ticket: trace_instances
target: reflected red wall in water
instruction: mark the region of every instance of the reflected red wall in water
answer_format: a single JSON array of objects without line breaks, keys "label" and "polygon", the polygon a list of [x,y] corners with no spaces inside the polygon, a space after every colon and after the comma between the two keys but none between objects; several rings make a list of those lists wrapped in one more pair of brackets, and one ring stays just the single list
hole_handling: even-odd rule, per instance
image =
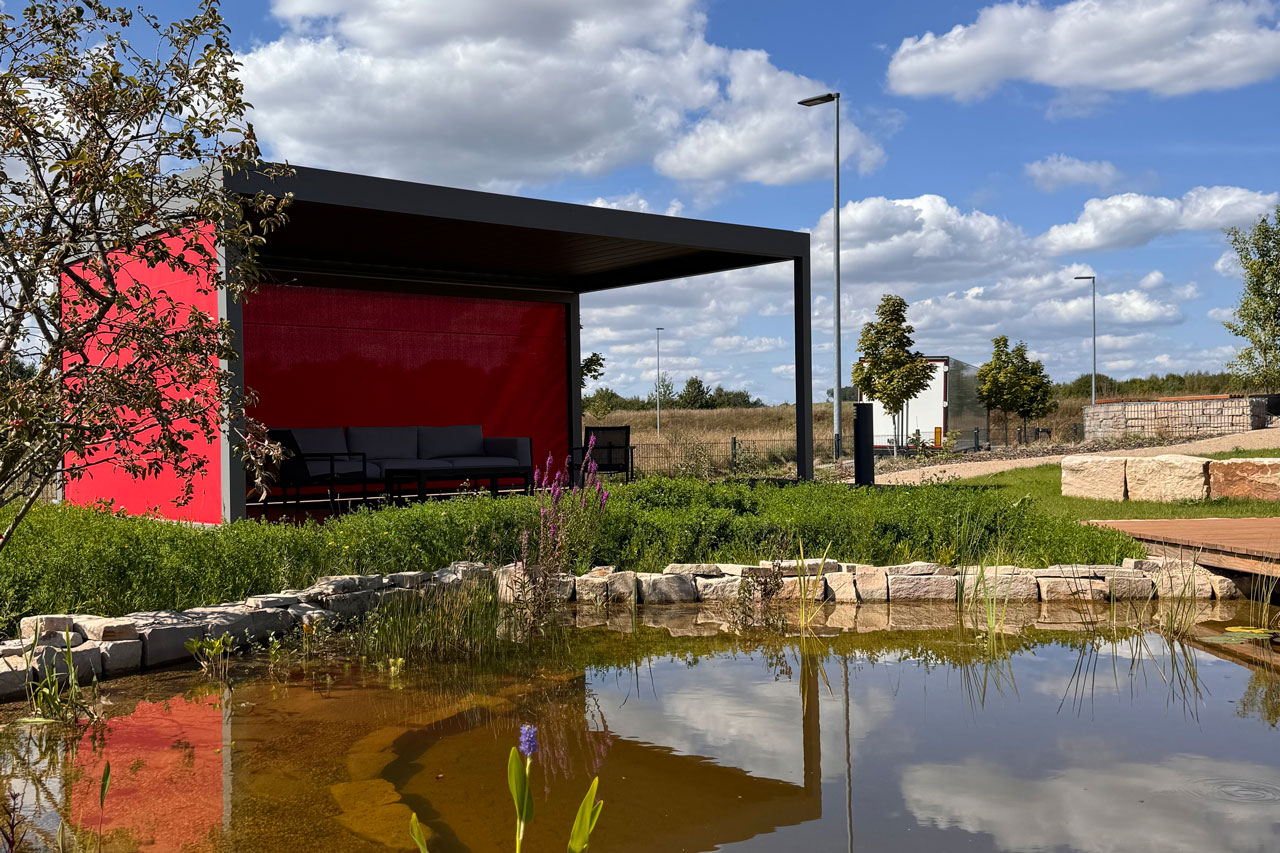
[{"label": "reflected red wall in water", "polygon": [[261,285],[244,306],[244,382],[260,398],[252,415],[270,427],[377,426],[481,424],[486,436],[526,436],[532,439],[535,465],[551,453],[561,460],[568,449],[566,310],[565,304],[291,285]]},{"label": "reflected red wall in water", "polygon": [[[179,507],[173,502],[182,495],[182,482],[168,470],[144,479],[136,479],[110,461],[92,466],[82,477],[66,482],[65,499],[72,504],[89,504],[102,499],[112,499],[114,508],[126,510],[130,514],[154,513],[166,518],[205,523],[219,523],[222,519],[221,439],[206,441],[198,431],[187,444],[188,453],[204,458],[207,464],[202,475],[195,478],[193,500]],[[121,280],[135,279],[152,296],[165,295],[180,306],[188,306],[213,318],[218,318],[218,298],[216,293],[204,285],[198,276],[163,266],[149,267],[140,260],[125,265],[120,272]],[[88,343],[86,350],[89,359],[97,361],[110,347],[110,316],[102,333]],[[212,227],[205,227],[203,236],[207,246],[213,247]],[[168,243],[175,252],[182,242],[178,238],[169,238]],[[106,358],[129,358],[128,352]],[[104,452],[99,458],[110,459],[111,455]]]},{"label": "reflected red wall in water", "polygon": [[140,702],[133,713],[108,720],[104,740],[95,747],[91,735],[84,735],[74,759],[79,773],[71,792],[71,820],[87,832],[97,832],[100,820],[99,795],[104,762],[111,762],[110,786],[101,820],[103,834],[123,833],[138,843],[140,849],[162,853],[180,851],[204,840],[223,820],[223,714],[219,698],[211,696],[197,700],[175,697],[162,703]]}]

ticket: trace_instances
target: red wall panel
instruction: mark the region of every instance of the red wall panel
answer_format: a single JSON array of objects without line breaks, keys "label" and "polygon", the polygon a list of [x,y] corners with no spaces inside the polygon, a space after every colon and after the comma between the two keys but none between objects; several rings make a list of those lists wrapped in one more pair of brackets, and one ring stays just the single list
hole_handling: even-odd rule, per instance
[{"label": "red wall panel", "polygon": [[535,464],[541,465],[550,451],[562,463],[568,447],[566,308],[565,304],[294,285],[262,285],[244,305],[244,369],[246,386],[259,396],[253,416],[269,427],[378,426],[481,424],[485,435],[531,437]]},{"label": "red wall panel", "polygon": [[[155,514],[169,519],[218,524],[222,519],[221,438],[207,442],[198,431],[187,445],[188,452],[204,458],[206,462],[205,472],[194,481],[194,499],[180,507],[174,504],[182,493],[182,483],[176,475],[166,472],[144,479],[136,479],[113,463],[109,448],[104,448],[90,461],[98,461],[80,477],[67,483],[64,494],[66,501],[73,504],[88,504],[103,500],[110,500],[114,508],[133,514]],[[189,306],[212,317],[218,317],[218,295],[210,287],[202,286],[197,276],[163,266],[149,267],[140,260],[123,266],[122,275],[137,281],[151,295],[166,293],[176,304]],[[109,347],[109,332],[105,332],[85,347],[90,360],[98,360]],[[212,229],[205,227],[205,238],[211,245]],[[106,358],[129,358],[128,353],[112,354]],[[169,242],[176,249],[180,242],[175,238]]]}]

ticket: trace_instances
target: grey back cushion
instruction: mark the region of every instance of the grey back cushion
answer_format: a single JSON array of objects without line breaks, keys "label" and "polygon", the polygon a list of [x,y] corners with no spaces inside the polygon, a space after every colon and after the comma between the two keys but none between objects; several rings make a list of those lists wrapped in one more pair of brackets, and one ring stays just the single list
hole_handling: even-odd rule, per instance
[{"label": "grey back cushion", "polygon": [[368,459],[414,458],[417,454],[417,441],[414,427],[349,427],[347,431],[349,448],[353,452],[365,453]]},{"label": "grey back cushion", "polygon": [[464,425],[443,427],[419,427],[417,431],[417,457],[425,459],[464,456],[484,456],[484,450],[482,430],[480,425]]},{"label": "grey back cushion", "polygon": [[301,428],[290,430],[301,453],[321,453],[344,454],[348,452],[347,443],[342,426],[331,428]]}]

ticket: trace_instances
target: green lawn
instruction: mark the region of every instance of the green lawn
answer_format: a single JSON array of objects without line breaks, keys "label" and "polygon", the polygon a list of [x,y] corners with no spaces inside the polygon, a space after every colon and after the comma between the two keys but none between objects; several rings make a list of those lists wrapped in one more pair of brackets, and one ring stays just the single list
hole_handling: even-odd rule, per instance
[{"label": "green lawn", "polygon": [[1280,457],[1280,448],[1246,450],[1237,448],[1234,450],[1208,454],[1196,454],[1206,458],[1218,460],[1242,458],[1269,458]]},{"label": "green lawn", "polygon": [[[1135,501],[1118,502],[1066,497],[1061,496],[1061,467],[1055,463],[1035,467],[1011,470],[992,475],[957,481],[961,485],[995,488],[1012,497],[1031,496],[1035,506],[1049,513],[1083,520],[1094,519],[1243,517],[1263,517],[1280,516],[1280,502],[1249,500],[1221,499],[1202,502],[1166,503]],[[1280,454],[1280,450],[1251,451],[1244,455]]]}]

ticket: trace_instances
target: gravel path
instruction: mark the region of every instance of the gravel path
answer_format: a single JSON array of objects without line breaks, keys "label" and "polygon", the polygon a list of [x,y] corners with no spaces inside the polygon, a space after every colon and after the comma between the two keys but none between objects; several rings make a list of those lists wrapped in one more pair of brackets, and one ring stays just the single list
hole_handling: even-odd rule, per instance
[{"label": "gravel path", "polygon": [[[925,480],[979,477],[1013,469],[1060,463],[1065,454],[1026,458],[969,462],[956,462],[881,474],[876,477],[877,484],[900,485],[915,485]],[[1267,449],[1280,447],[1280,428],[1271,428],[1165,446],[1105,451],[1087,455],[1116,456],[1150,456],[1173,453],[1200,454],[1243,449]]]}]

